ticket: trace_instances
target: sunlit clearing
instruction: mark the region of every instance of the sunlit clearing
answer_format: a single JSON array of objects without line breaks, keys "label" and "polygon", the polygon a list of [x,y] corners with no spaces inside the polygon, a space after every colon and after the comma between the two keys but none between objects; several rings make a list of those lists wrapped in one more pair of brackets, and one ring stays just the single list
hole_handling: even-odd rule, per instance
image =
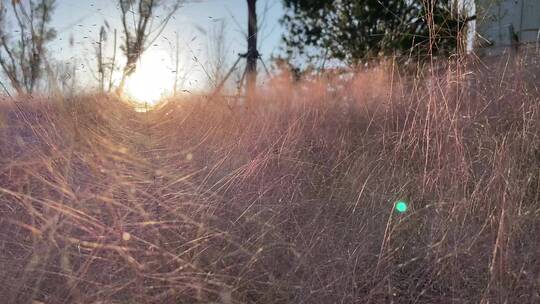
[{"label": "sunlit clearing", "polygon": [[126,94],[138,102],[143,104],[147,104],[151,106],[155,104],[163,97],[170,93],[174,82],[174,69],[171,69],[171,64],[169,56],[164,51],[148,51],[138,64],[135,73],[128,78],[126,85]]},{"label": "sunlit clearing", "polygon": [[136,112],[143,112],[141,113],[147,112],[153,109],[157,104],[157,102],[150,102],[152,103],[135,100],[130,96],[132,99],[133,100],[129,100],[128,102],[133,108]]},{"label": "sunlit clearing", "polygon": [[138,105],[134,107],[135,111],[137,112],[144,113],[149,111],[150,109],[150,107],[146,104],[142,104],[144,105]]}]

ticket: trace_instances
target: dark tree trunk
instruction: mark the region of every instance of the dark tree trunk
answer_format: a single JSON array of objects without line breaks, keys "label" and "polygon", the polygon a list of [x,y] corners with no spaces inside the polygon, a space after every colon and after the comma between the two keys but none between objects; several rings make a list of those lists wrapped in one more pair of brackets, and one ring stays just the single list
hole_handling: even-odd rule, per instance
[{"label": "dark tree trunk", "polygon": [[248,36],[247,41],[248,45],[247,56],[247,64],[246,68],[247,80],[247,85],[246,89],[247,97],[248,104],[253,104],[256,89],[257,75],[257,61],[259,57],[259,54],[257,50],[257,31],[258,33],[257,23],[256,0],[247,0],[248,6]]}]

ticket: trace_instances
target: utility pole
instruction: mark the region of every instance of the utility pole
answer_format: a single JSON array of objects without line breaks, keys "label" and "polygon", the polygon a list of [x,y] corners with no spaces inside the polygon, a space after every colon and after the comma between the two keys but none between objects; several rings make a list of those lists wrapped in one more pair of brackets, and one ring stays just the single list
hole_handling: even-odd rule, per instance
[{"label": "utility pole", "polygon": [[99,37],[99,42],[97,52],[98,73],[100,89],[100,93],[102,93],[106,90],[104,88],[105,74],[105,65],[103,51],[103,45],[105,41],[106,31],[105,33],[105,28],[102,26],[100,30]]},{"label": "utility pole", "polygon": [[179,35],[180,34],[176,33],[176,48],[175,67],[175,76],[173,90],[173,95],[176,96],[177,94],[178,83],[179,67],[179,52],[180,54],[179,45]]},{"label": "utility pole", "polygon": [[257,49],[257,39],[258,31],[256,5],[256,0],[247,0],[248,8],[248,21],[247,52],[238,54],[239,57],[222,80],[216,87],[209,99],[211,99],[219,95],[223,87],[242,59],[246,59],[246,68],[239,82],[239,88],[238,92],[240,93],[241,88],[244,88],[246,95],[245,94],[246,105],[248,108],[253,107],[256,101],[257,71],[257,62],[259,59],[268,76],[271,75],[266,65],[262,59]]},{"label": "utility pole", "polygon": [[259,54],[257,48],[257,37],[258,31],[256,5],[256,0],[247,0],[248,8],[248,34],[247,41],[248,47],[246,55],[247,62],[246,69],[247,84],[246,88],[247,98],[247,102],[248,106],[253,105],[256,91],[257,75],[257,61],[259,58]]},{"label": "utility pole", "polygon": [[114,35],[113,52],[113,56],[111,62],[110,73],[109,77],[108,92],[110,93],[112,89],[113,81],[113,73],[115,69],[116,52],[117,48],[117,31],[118,30],[114,29]]}]

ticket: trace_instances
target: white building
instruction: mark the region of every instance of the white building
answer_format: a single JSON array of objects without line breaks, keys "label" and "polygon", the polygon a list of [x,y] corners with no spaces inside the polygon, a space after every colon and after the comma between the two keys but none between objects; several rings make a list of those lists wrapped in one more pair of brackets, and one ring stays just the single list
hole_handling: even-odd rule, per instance
[{"label": "white building", "polygon": [[476,0],[476,33],[474,41],[475,47],[488,54],[500,54],[505,50],[512,46],[531,45],[538,49],[540,37],[540,0]]}]

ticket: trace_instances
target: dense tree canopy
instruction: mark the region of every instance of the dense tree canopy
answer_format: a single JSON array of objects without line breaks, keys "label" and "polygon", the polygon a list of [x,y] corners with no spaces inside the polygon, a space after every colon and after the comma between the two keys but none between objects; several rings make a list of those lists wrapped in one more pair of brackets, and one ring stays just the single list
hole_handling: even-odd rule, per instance
[{"label": "dense tree canopy", "polygon": [[357,64],[381,55],[420,55],[435,54],[448,55],[456,50],[460,38],[458,34],[463,32],[465,19],[457,11],[457,1],[452,0],[300,0],[283,0],[286,13],[282,20],[287,33],[284,38],[289,55],[297,52],[311,59],[324,58],[341,60],[349,64]]}]

